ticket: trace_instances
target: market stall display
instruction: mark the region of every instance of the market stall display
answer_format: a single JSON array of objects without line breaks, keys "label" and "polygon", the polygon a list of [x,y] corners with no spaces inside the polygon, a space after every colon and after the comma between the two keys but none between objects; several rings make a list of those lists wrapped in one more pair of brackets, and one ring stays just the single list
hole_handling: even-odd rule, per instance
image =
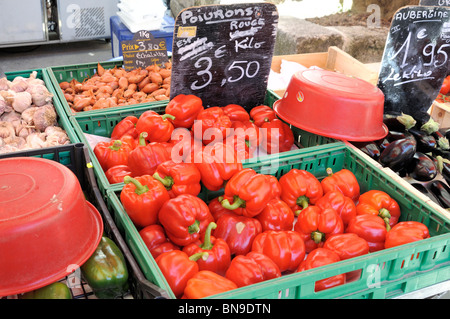
[{"label": "market stall display", "polygon": [[387,167],[406,181],[419,190],[428,197],[444,208],[450,207],[446,199],[448,191],[448,184],[449,147],[449,141],[447,137],[446,130],[442,130],[437,122],[429,115],[419,118],[414,118],[407,114],[384,114],[384,122],[389,129],[388,135],[383,139],[365,142],[352,142],[352,144],[383,167]]},{"label": "market stall display", "polygon": [[[100,213],[104,231],[103,235],[109,237],[121,251],[125,258],[126,266],[128,270],[128,290],[123,292],[119,295],[114,296],[117,298],[142,298],[146,299],[161,298],[166,298],[167,294],[164,290],[160,289],[146,279],[119,231],[99,191],[89,156],[88,150],[84,144],[78,143],[33,150],[4,154],[0,157],[4,159],[8,158],[13,161],[20,159],[34,158],[54,161],[55,165],[59,164],[70,170],[76,177],[83,191],[84,195]],[[27,297],[38,299],[69,297],[67,294],[67,286],[70,291],[70,299],[87,299],[98,298],[94,293],[92,287],[88,285],[78,269],[73,268],[68,276],[64,276],[56,282],[42,288],[27,292],[23,291]],[[22,298],[23,294],[6,296],[2,295],[1,298]],[[43,280],[38,280],[40,286]]]},{"label": "market stall display", "polygon": [[[335,220],[340,220],[340,226],[336,228],[329,225],[319,226],[317,234],[335,231],[340,234],[354,233],[364,237],[370,248],[374,240],[379,241],[379,247],[364,258],[358,258],[362,253],[351,259],[344,259],[320,268],[319,276],[311,277],[307,274],[288,272],[287,268],[283,268],[281,279],[286,278],[282,281],[275,279],[264,281],[217,295],[220,298],[257,298],[271,296],[277,296],[280,290],[289,288],[289,296],[294,296],[300,288],[304,298],[317,297],[321,296],[326,298],[363,293],[361,289],[370,294],[371,290],[367,291],[366,281],[371,272],[367,272],[367,262],[375,264],[385,263],[395,265],[399,263],[398,256],[384,247],[385,238],[389,228],[397,224],[396,219],[401,211],[399,223],[405,220],[413,220],[423,222],[423,214],[429,214],[433,215],[426,225],[430,232],[431,238],[437,241],[439,237],[445,240],[447,226],[440,223],[446,218],[423,201],[416,199],[414,193],[406,189],[395,180],[391,181],[389,175],[350,147],[345,146],[336,146],[316,152],[304,149],[296,155],[261,161],[257,164],[244,164],[243,171],[255,169],[258,174],[264,175],[276,166],[274,176],[279,180],[291,171],[304,170],[311,172],[320,182],[328,177],[327,170],[329,165],[337,175],[341,170],[347,170],[353,174],[358,183],[362,199],[357,199],[354,205],[357,215],[351,219],[348,226],[344,227],[340,215],[330,205],[322,209],[311,204],[300,212],[299,216],[310,214],[319,214],[323,211],[335,216]],[[259,235],[269,232],[277,233],[284,232],[295,232],[303,244],[302,236],[298,231],[299,226],[295,226],[289,230],[274,230],[262,231],[261,224],[257,218],[246,216],[241,208],[236,204],[242,202],[234,194],[230,203],[235,206],[231,207],[220,197],[205,199],[205,204],[211,201],[211,212],[219,203],[224,209],[214,222],[219,226],[211,232],[213,237],[225,239],[232,253],[232,260],[239,255],[244,255],[253,250],[255,244],[250,244],[247,249],[238,254],[233,243],[245,240],[254,242]],[[164,274],[160,273],[157,263],[148,251],[138,232],[139,227],[130,226],[126,211],[120,202],[120,191],[109,191],[108,196],[108,205],[118,216],[122,216],[123,220],[117,222],[127,229],[131,246],[135,247],[135,251],[145,262],[140,265],[144,271],[161,287],[165,287],[170,293],[171,287],[165,280]],[[430,261],[436,266],[446,259],[445,254],[440,253],[438,260],[431,260],[427,258],[431,252],[426,253],[427,247],[418,248],[421,252],[414,261],[404,264],[408,257],[415,254],[411,249],[415,249],[422,244],[416,241],[414,246],[405,245],[398,249],[404,249],[401,260],[404,266],[395,266],[389,267],[379,273],[381,282],[389,278],[404,282],[408,280],[403,274],[413,273],[419,269],[431,269]],[[361,268],[360,277],[351,279],[354,286],[350,287],[343,284],[330,289],[305,291],[308,284],[317,280],[355,271]],[[362,232],[358,231],[361,226],[353,225],[358,219],[374,219],[374,227],[379,227],[381,234],[379,239],[372,239],[364,235],[371,233],[367,228],[362,228]],[[309,252],[321,247],[331,235],[321,237],[315,236],[320,245],[305,245]],[[256,231],[252,237],[237,229],[246,230],[251,221],[260,225],[254,228]],[[223,232],[218,232],[222,225],[230,225],[229,231],[238,230],[233,239]],[[177,241],[168,251],[180,250],[186,242]],[[164,241],[169,243],[171,237],[166,234]],[[385,212],[379,216],[373,213],[378,211]],[[299,245],[289,246],[282,249],[291,249]],[[294,225],[300,225],[298,216]],[[282,248],[278,248],[269,250],[275,252]],[[277,256],[271,256],[273,260],[277,260]],[[385,288],[389,290],[391,286],[387,284]],[[308,229],[314,229],[314,226],[307,226]],[[199,194],[200,198],[208,198]],[[162,223],[163,231],[166,224]],[[203,205],[203,212],[207,208]],[[309,217],[305,220],[314,220]],[[385,199],[390,198],[391,203]],[[239,233],[244,236],[239,237]],[[440,251],[442,247],[436,249]],[[386,218],[391,215],[390,219]]]},{"label": "market stall display", "polygon": [[[170,92],[170,63],[165,66],[150,66],[146,69],[127,71],[123,70],[123,61],[104,62],[49,67],[45,69],[49,77],[55,92],[66,115],[70,117],[77,116],[81,113],[95,114],[108,108],[113,107],[121,111],[138,104],[156,107],[162,103],[167,104],[167,98],[165,94]],[[159,101],[155,98],[157,94]]]},{"label": "market stall display", "polygon": [[[73,209],[63,210],[56,197],[38,199],[29,209],[39,208],[43,202],[66,213],[82,209],[91,200],[88,211],[95,212],[103,231],[95,231],[95,239],[70,237],[75,246],[88,242],[82,260],[73,261],[79,268],[80,278],[89,289],[93,298],[246,299],[272,298],[291,299],[314,298],[391,298],[450,280],[448,269],[450,232],[450,216],[444,208],[449,207],[450,189],[447,184],[449,164],[447,132],[439,129],[429,115],[413,118],[404,114],[389,116],[383,111],[384,95],[375,85],[373,76],[359,63],[331,48],[327,53],[276,57],[272,61],[272,68],[291,60],[302,60],[308,69],[294,73],[280,96],[264,87],[265,98],[245,104],[227,99],[220,105],[207,99],[221,90],[228,98],[236,92],[225,92],[234,81],[231,73],[207,94],[172,94],[171,84],[179,88],[194,80],[179,77],[174,81],[170,64],[125,71],[121,61],[51,67],[31,72],[32,82],[37,76],[50,83],[43,105],[53,99],[55,106],[55,119],[78,144],[69,144],[56,155],[47,154],[48,146],[40,152],[12,153],[0,156],[0,170],[8,170],[4,175],[19,174],[16,169],[34,170],[36,165],[17,165],[22,161],[44,162],[65,171],[80,189],[59,186],[58,181],[39,184],[60,189],[76,199],[71,201]],[[75,298],[69,272],[51,277],[39,274],[26,289],[17,284],[4,295],[27,293],[22,298]],[[208,10],[234,8],[228,14],[250,14],[257,23],[266,12],[250,6],[244,12],[234,5],[229,7],[210,6]],[[202,75],[200,63],[194,63],[194,70],[176,69],[178,75]],[[60,171],[39,169],[35,174],[44,179]],[[251,80],[257,60],[250,60],[245,75]],[[24,177],[6,179],[24,188],[29,184]],[[10,103],[15,113],[27,113],[28,106]],[[24,83],[19,79],[6,82],[9,90]],[[236,51],[250,52],[250,47],[241,43]],[[28,250],[21,248],[9,253],[11,258]],[[227,71],[241,70],[234,60]],[[213,62],[212,57],[199,55],[194,57]],[[418,185],[435,196],[421,194]],[[185,10],[183,18],[188,22],[191,11]],[[4,190],[2,194],[11,200],[11,191]],[[191,49],[184,43],[177,43],[178,48]],[[6,162],[15,162],[14,170],[7,166]],[[195,34],[208,37],[204,29]],[[176,36],[187,36],[191,28]],[[79,157],[85,160],[70,167]],[[252,98],[252,92],[247,91],[244,98]],[[243,22],[236,29],[250,27]],[[11,222],[4,221],[0,226],[4,228]],[[50,242],[40,246],[50,248]]]},{"label": "market stall display", "polygon": [[[167,128],[172,123],[174,129],[171,139],[166,142],[156,142],[142,141],[147,145],[152,144],[145,149],[158,148],[165,153],[160,146],[168,147],[169,153],[178,152],[178,156],[187,156],[190,151],[196,151],[197,157],[201,156],[200,149],[204,146],[203,139],[196,138],[193,134],[195,129],[193,125],[199,114],[204,109],[203,102],[200,98],[192,95],[180,95],[164,104],[149,106],[134,106],[121,111],[113,109],[109,109],[101,112],[81,114],[69,118],[73,127],[80,139],[93,151],[100,138],[105,141],[109,142],[111,138],[119,138],[123,141],[130,142],[129,135],[134,136],[130,143],[135,145],[139,134],[137,123],[143,114],[152,114],[151,118],[156,119]],[[239,105],[233,104],[222,107],[223,113],[219,111],[201,116],[211,116],[211,127],[221,132],[234,132],[237,136],[229,136],[235,140],[228,140],[226,149],[233,148],[233,153],[244,161],[252,161],[259,157],[270,156],[271,149],[286,152],[295,152],[301,148],[312,148],[325,144],[344,143],[334,139],[314,134],[289,125],[279,120],[271,107],[276,99],[274,92],[268,91],[266,97],[265,104],[252,109],[252,112],[248,112]],[[110,188],[123,188],[123,182],[110,180],[116,183],[111,184],[94,153],[92,160],[101,191],[105,193]],[[223,181],[215,186],[211,185],[212,178],[207,183],[211,191],[219,189]],[[167,154],[152,163],[159,164],[162,159],[169,160]],[[119,167],[119,171],[131,171],[127,164],[126,167]],[[164,131],[152,130],[151,135],[159,134]],[[271,136],[270,132],[284,133]],[[264,130],[270,134],[257,134]],[[202,137],[202,131],[198,130],[197,135]],[[175,117],[173,120],[165,114],[169,114]],[[227,123],[228,130],[224,127],[222,123]],[[134,156],[141,152],[136,149]],[[202,171],[199,166],[206,166],[198,163],[197,167]],[[226,120],[220,123],[219,118]],[[160,121],[164,115],[165,120]],[[210,135],[215,139],[214,133]],[[148,161],[143,161],[141,166]],[[179,143],[182,139],[183,144]]]},{"label": "market stall display", "polygon": [[171,65],[168,61],[163,69],[155,64],[142,69],[134,69],[130,71],[126,71],[122,68],[104,69],[100,63],[97,64],[96,72],[92,77],[86,78],[81,82],[75,79],[68,79],[58,84],[63,93],[65,100],[73,113],[84,111],[98,110],[113,107],[118,107],[142,103],[147,103],[169,99],[171,72]]}]

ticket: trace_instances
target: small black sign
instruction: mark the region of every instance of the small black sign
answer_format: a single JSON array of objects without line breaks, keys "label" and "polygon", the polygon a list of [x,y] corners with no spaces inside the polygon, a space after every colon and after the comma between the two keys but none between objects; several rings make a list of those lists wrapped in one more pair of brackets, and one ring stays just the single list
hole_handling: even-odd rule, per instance
[{"label": "small black sign", "polygon": [[188,8],[180,12],[175,21],[174,37],[172,55],[171,98],[181,94],[192,94],[201,98],[205,107],[218,106],[224,106],[228,104],[239,104],[248,110],[263,103],[267,89],[268,78],[270,71],[277,29],[278,13],[275,5],[270,3],[245,3],[232,5],[213,5]]},{"label": "small black sign", "polygon": [[384,109],[385,113],[394,112],[402,112],[420,118],[422,114],[429,109],[438,94],[448,69],[450,54],[450,12],[448,8],[432,6],[410,6],[401,8],[394,14],[385,47],[379,76],[378,85],[385,95],[385,102]]},{"label": "small black sign", "polygon": [[156,65],[163,66],[168,60],[166,42],[164,38],[160,39],[154,38],[150,31],[141,30],[133,34],[133,39],[128,41],[121,41],[123,56],[124,69],[128,71],[138,68],[144,68],[148,66],[156,64]]}]

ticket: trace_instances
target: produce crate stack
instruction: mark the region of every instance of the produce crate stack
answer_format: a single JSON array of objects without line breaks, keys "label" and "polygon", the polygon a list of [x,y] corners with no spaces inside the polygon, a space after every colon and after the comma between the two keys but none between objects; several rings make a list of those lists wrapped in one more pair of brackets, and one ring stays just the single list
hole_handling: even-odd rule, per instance
[{"label": "produce crate stack", "polygon": [[[28,157],[39,158],[56,162],[61,164],[70,169],[76,176],[85,195],[87,200],[99,211],[103,221],[103,225],[104,235],[113,241],[121,251],[125,259],[128,276],[128,288],[114,298],[129,298],[144,299],[167,298],[167,293],[150,282],[145,278],[133,255],[126,244],[115,223],[98,188],[89,154],[88,149],[82,142],[58,146],[5,154],[0,158],[17,158]],[[97,298],[96,293],[88,284],[83,276],[77,277],[77,272],[59,280],[69,287],[72,299],[86,299]]]},{"label": "produce crate stack", "polygon": [[[370,190],[380,190],[385,192],[398,202],[401,212],[400,221],[416,221],[424,223],[429,229],[431,237],[420,241],[375,252],[302,272],[290,273],[277,278],[243,287],[212,296],[212,298],[240,299],[267,298],[297,299],[302,298],[348,298],[363,299],[392,298],[448,279],[448,263],[449,253],[446,249],[450,239],[449,231],[450,221],[447,216],[441,214],[421,198],[417,198],[416,194],[407,189],[403,185],[351,147],[343,144],[313,149],[302,149],[297,152],[283,155],[276,159],[268,159],[243,164],[244,168],[250,168],[259,173],[272,175],[279,178],[293,169],[306,170],[322,181],[327,175],[327,168],[331,168],[335,173],[345,168],[354,173],[361,188],[361,194]],[[172,298],[175,297],[168,283],[120,201],[120,191],[109,190],[107,204],[115,217],[118,228],[125,233],[125,239],[135,255],[146,277],[158,286],[168,291]],[[358,280],[321,291],[315,291],[315,283],[320,280],[350,272],[361,269],[361,274]]]},{"label": "produce crate stack", "polygon": [[[62,107],[68,117],[74,116],[76,117],[82,114],[95,114],[104,110],[105,106],[100,109],[86,110],[88,109],[79,108],[76,112],[69,104],[67,97],[68,91],[62,89],[60,83],[75,81],[81,84],[86,84],[86,81],[96,75],[103,74],[102,69],[105,70],[121,69],[123,62],[121,61],[106,61],[104,62],[61,66],[45,68],[46,70]],[[128,109],[130,105],[134,106],[138,104],[142,105],[153,106],[161,105],[168,102],[166,100],[158,101],[154,100],[151,102],[144,102],[133,100],[138,103],[118,106],[114,106],[115,109],[120,110]],[[102,83],[118,82],[123,74],[115,74],[115,78],[109,77],[110,82],[104,82]],[[86,97],[89,97],[88,92],[93,87],[80,87],[80,91],[75,93],[87,93]],[[117,86],[112,86],[111,95],[115,89],[120,88]],[[135,88],[132,93],[139,91],[141,89]],[[160,85],[164,84],[161,81]],[[130,94],[129,98],[133,97]]]},{"label": "produce crate stack", "polygon": [[[89,145],[86,134],[110,138],[112,131],[119,122],[128,116],[133,116],[138,117],[148,110],[151,110],[159,114],[164,114],[167,103],[158,103],[150,105],[136,105],[120,110],[116,108],[107,109],[103,111],[98,111],[82,112],[70,118],[73,128],[80,140]],[[321,145],[339,143],[344,142],[322,136],[320,136],[291,126],[294,136],[296,148],[311,147],[317,147]],[[111,184],[108,180],[105,174],[93,152],[94,146],[89,146],[94,166],[95,173],[98,180],[101,191],[106,195],[106,191],[111,189],[116,190],[122,189],[124,184],[120,183]],[[271,91],[267,91],[265,104],[271,107],[277,96]],[[296,152],[295,148],[290,152]],[[205,189],[205,194],[209,191]],[[249,162],[254,159],[248,159]]]},{"label": "produce crate stack", "polygon": [[[382,192],[398,205],[399,219],[389,227],[393,228],[398,223],[416,222],[426,228],[428,233],[419,240],[392,247],[382,242],[375,250],[369,242],[371,251],[349,259],[338,256],[334,262],[319,267],[310,265],[300,269],[300,263],[283,269],[277,263],[278,273],[273,277],[238,287],[236,283],[230,284],[231,290],[199,298],[244,299],[277,298],[282,299],[327,298],[362,299],[394,298],[419,289],[450,280],[448,261],[450,257],[448,249],[450,224],[449,214],[421,195],[398,175],[379,164],[349,142],[319,135],[300,129],[280,120],[291,131],[293,143],[291,149],[271,154],[258,152],[237,164],[238,170],[218,187],[211,187],[205,179],[198,181],[199,188],[196,195],[183,197],[187,204],[193,197],[200,206],[210,209],[217,203],[231,215],[213,218],[216,228],[211,224],[211,236],[220,231],[223,218],[246,217],[265,229],[255,230],[253,245],[246,248],[255,251],[264,245],[260,237],[256,242],[256,235],[265,235],[271,226],[258,217],[261,211],[250,216],[251,206],[237,208],[231,189],[236,181],[231,179],[241,173],[250,174],[248,185],[254,174],[271,186],[273,199],[280,199],[283,191],[282,180],[295,173],[303,174],[320,184],[337,173],[347,171],[355,177],[361,195],[374,191]],[[8,154],[4,157],[25,156],[38,156],[57,161],[69,167],[77,176],[86,191],[87,198],[93,202],[101,214],[105,225],[105,235],[110,237],[124,254],[130,274],[128,294],[137,299],[180,298],[181,292],[176,290],[162,265],[161,260],[149,246],[144,230],[147,226],[142,225],[128,209],[127,194],[136,181],[110,182],[95,147],[101,142],[109,142],[116,127],[128,118],[138,119],[152,111],[159,118],[166,114],[169,107],[170,71],[161,76],[160,87],[144,90],[148,83],[141,83],[146,76],[123,85],[122,61],[52,67],[36,70],[38,78],[42,78],[52,94],[59,125],[66,130],[71,143],[63,147]],[[363,65],[333,46],[328,52],[300,55],[274,57],[272,67],[273,71],[279,71],[283,60],[302,63],[307,67],[316,66],[355,77],[362,77],[373,84],[377,76],[367,71]],[[297,239],[300,235],[300,220],[303,211],[315,209],[315,200],[310,200],[310,207],[301,209],[297,206],[289,208],[293,215],[289,230],[283,229],[283,234],[294,233]],[[165,243],[175,244],[183,251],[189,243],[175,243],[173,234],[167,235],[170,226],[160,214],[157,225],[166,232]],[[273,113],[274,103],[284,95],[284,90],[267,90],[264,105]],[[312,260],[315,253],[321,253],[323,242],[312,249],[309,241],[300,253],[301,259]],[[104,93],[115,96],[120,102],[94,105],[92,96]],[[158,187],[165,191],[160,204],[169,210],[167,203],[176,198],[170,187],[158,182]],[[103,75],[107,75],[100,91],[91,86]],[[76,94],[90,100],[89,104],[75,103]],[[351,228],[341,215],[342,234]],[[323,288],[329,278],[338,279],[338,284]],[[34,70],[7,74],[8,80]],[[136,85],[125,100],[124,93],[130,83]],[[230,257],[232,264],[240,253],[234,251]],[[384,229],[389,222],[380,218]],[[358,198],[352,202],[356,208]],[[138,77],[142,75],[137,72],[132,75]],[[206,231],[203,224],[201,234]],[[184,293],[190,295],[187,287]],[[158,94],[150,95],[160,89]]]},{"label": "produce crate stack", "polygon": [[[294,135],[295,147],[289,151],[246,159],[242,163],[244,169],[253,169],[256,173],[274,176],[279,179],[293,169],[300,169],[311,173],[320,181],[328,176],[327,169],[331,168],[335,172],[346,169],[352,172],[356,177],[362,193],[371,190],[384,191],[397,201],[402,213],[400,221],[416,221],[422,223],[428,227],[431,237],[417,242],[378,251],[359,257],[300,272],[284,272],[281,277],[243,287],[215,295],[211,298],[280,298],[284,299],[313,298],[392,298],[448,279],[448,270],[445,263],[449,253],[445,248],[449,239],[448,231],[449,227],[448,215],[438,210],[428,201],[406,186],[378,164],[350,145],[346,142],[314,134],[289,125]],[[73,113],[68,104],[61,103],[79,140],[87,145],[100,192],[116,226],[137,262],[146,279],[165,293],[168,298],[177,298],[141,235],[142,227],[135,224],[122,203],[121,195],[126,183],[110,183],[94,152],[95,144],[88,140],[93,136],[109,139],[116,125],[129,116],[138,118],[145,112],[151,110],[160,115],[164,114],[170,100],[159,102],[145,103],[94,110],[89,110]],[[72,66],[52,68],[48,69],[53,81],[54,88],[60,99],[65,99],[59,84],[75,78],[80,82],[87,76],[92,77],[96,72],[97,65],[91,63],[87,68],[83,66]],[[346,74],[361,72],[361,64],[355,64],[350,68],[338,61],[346,61],[339,52],[331,51],[325,54],[295,57],[303,61],[323,61],[325,68],[337,70]],[[322,291],[315,291],[316,282],[328,278],[360,270],[360,277],[356,280]],[[225,189],[211,190],[202,183],[198,196],[204,203],[209,204],[218,197],[224,195]],[[281,97],[273,91],[268,89],[264,104],[272,107],[275,101]],[[101,62],[105,70],[119,66],[120,62]],[[281,57],[274,58],[275,68]]]},{"label": "produce crate stack", "polygon": [[[164,95],[167,90],[161,86],[170,87],[170,81],[164,81],[163,77],[157,84],[152,85],[152,92],[144,90],[144,87],[138,88],[136,84],[126,81],[126,85],[119,81],[123,74],[114,73],[114,78],[109,76],[110,82],[103,82],[103,84],[114,82],[110,89],[104,91],[109,92],[109,96],[114,96],[114,91],[122,88],[122,85],[131,90],[121,90],[121,97],[128,102],[121,105],[110,104],[99,107],[88,108],[82,107],[75,107],[77,111],[74,108],[73,96],[85,94],[88,99],[93,93],[92,87],[82,86],[87,84],[88,80],[100,75],[111,70],[119,69],[123,72],[122,65],[123,61],[107,61],[98,63],[91,63],[53,67],[46,68],[49,77],[55,94],[60,102],[60,106],[69,122],[77,122],[69,125],[77,132],[75,136],[89,147],[90,154],[93,160],[95,173],[99,183],[100,190],[104,193],[110,186],[103,173],[96,159],[88,140],[85,135],[80,132],[80,127],[77,123],[81,124],[84,133],[93,134],[99,136],[109,137],[114,126],[124,117],[121,116],[133,115],[148,109],[163,110],[168,101],[168,97]],[[148,96],[159,91],[163,99],[159,100],[152,98],[143,100],[142,96]],[[79,91],[73,92],[75,82]],[[134,98],[133,93],[139,94],[139,98]],[[92,107],[94,103],[93,100],[88,104]],[[96,101],[103,99],[96,96]],[[170,73],[169,65],[166,71]],[[132,84],[136,87],[131,89]],[[63,85],[70,83],[70,89],[68,85]],[[143,94],[144,91],[150,94]],[[67,96],[72,95],[72,98]]]}]

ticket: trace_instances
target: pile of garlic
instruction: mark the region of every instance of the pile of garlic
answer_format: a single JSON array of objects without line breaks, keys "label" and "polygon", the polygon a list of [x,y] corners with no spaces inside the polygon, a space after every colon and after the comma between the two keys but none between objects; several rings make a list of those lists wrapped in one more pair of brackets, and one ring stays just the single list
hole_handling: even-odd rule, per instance
[{"label": "pile of garlic", "polygon": [[0,154],[26,150],[69,144],[70,140],[67,134],[62,128],[58,126],[56,111],[52,101],[53,94],[49,92],[43,80],[36,78],[37,72],[33,71],[29,78],[19,76],[10,81],[5,77],[0,79]]}]

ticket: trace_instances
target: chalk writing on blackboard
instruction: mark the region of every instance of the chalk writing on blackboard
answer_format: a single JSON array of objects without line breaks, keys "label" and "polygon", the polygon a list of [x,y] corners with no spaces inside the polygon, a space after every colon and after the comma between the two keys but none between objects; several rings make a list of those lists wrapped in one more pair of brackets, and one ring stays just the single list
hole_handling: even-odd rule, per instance
[{"label": "chalk writing on blackboard", "polygon": [[124,63],[124,67],[127,71],[137,68],[143,68],[155,64],[161,66],[168,61],[167,51],[165,39],[155,39],[151,33],[151,32],[144,30],[140,30],[133,35],[133,39],[128,41],[122,41],[121,43]]},{"label": "chalk writing on blackboard", "polygon": [[278,18],[278,14],[274,5],[269,3],[258,3],[256,4],[247,4],[194,7],[183,10],[178,16],[175,23],[171,93],[171,98],[179,94],[193,94],[202,98],[206,107],[213,106],[223,106],[230,103],[239,104],[247,108],[262,104],[266,93],[268,76],[270,70]]}]

